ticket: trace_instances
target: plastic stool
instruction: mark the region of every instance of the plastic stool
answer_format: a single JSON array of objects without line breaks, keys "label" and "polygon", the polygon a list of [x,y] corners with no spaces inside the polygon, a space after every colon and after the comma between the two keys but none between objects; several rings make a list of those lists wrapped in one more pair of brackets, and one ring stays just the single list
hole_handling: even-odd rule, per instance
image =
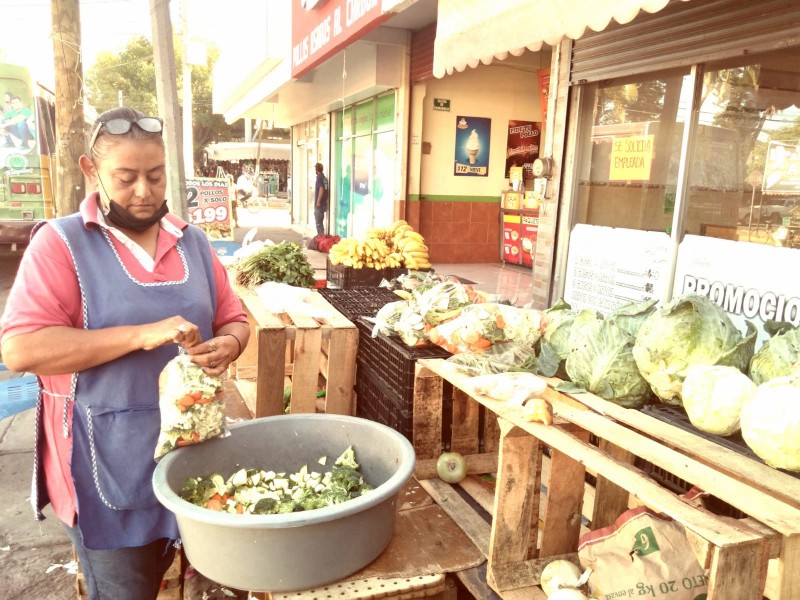
[{"label": "plastic stool", "polygon": [[18,413],[29,409],[35,407],[39,392],[39,386],[37,377],[34,374],[21,377],[15,378],[0,382],[0,419],[12,416]]}]

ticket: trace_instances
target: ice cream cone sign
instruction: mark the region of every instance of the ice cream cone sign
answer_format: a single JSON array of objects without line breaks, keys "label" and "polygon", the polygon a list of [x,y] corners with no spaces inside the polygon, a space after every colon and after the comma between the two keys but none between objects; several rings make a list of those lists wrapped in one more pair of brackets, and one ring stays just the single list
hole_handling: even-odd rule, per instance
[{"label": "ice cream cone sign", "polygon": [[468,155],[469,163],[474,165],[476,162],[478,154],[480,150],[480,142],[479,137],[476,130],[474,128],[470,135],[466,144],[465,149]]}]

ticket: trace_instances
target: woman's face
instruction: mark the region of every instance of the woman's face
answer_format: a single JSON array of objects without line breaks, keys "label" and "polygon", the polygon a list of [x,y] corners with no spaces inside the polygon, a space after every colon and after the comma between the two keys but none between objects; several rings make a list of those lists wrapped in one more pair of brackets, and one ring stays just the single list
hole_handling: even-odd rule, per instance
[{"label": "woman's face", "polygon": [[95,181],[105,208],[111,199],[136,218],[148,218],[161,208],[165,201],[167,183],[164,148],[157,141],[146,139],[133,139],[120,136],[112,139],[103,156],[95,166],[95,179],[99,177],[99,182]]}]

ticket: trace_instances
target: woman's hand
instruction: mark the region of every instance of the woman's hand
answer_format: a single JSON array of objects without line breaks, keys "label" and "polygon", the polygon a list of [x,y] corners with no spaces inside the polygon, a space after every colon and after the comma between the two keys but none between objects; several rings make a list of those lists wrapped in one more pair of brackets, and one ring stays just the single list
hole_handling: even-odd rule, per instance
[{"label": "woman's hand", "polygon": [[239,344],[232,336],[232,334],[225,334],[210,339],[204,342],[186,348],[186,353],[190,356],[192,361],[202,367],[207,374],[219,376],[226,371],[230,363],[236,359],[239,353]]},{"label": "woman's hand", "polygon": [[143,325],[141,333],[142,349],[151,350],[160,346],[172,343],[178,344],[188,349],[200,343],[202,339],[198,326],[178,315],[155,323]]}]

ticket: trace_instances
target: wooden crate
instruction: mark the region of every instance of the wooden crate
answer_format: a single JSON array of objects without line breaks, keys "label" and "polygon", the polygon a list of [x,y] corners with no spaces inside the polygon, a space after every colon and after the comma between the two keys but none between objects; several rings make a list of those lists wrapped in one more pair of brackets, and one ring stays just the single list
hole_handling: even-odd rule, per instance
[{"label": "wooden crate", "polygon": [[[800,515],[793,483],[784,481],[773,491],[771,483],[743,481],[737,472],[749,472],[748,458],[739,457],[723,470],[717,449],[705,448],[705,462],[671,447],[679,439],[684,448],[695,448],[693,440],[676,438],[668,444],[653,438],[644,424],[641,431],[627,424],[618,413],[642,413],[620,409],[594,396],[591,407],[551,388],[546,395],[558,417],[551,427],[524,421],[515,408],[478,394],[469,394],[469,379],[443,360],[425,359],[418,361],[415,392],[413,441],[418,459],[417,477],[425,479],[435,473],[435,460],[441,451],[441,392],[443,379],[451,382],[456,390],[453,400],[452,449],[467,455],[470,473],[491,472],[496,463],[496,492],[476,489],[474,477],[468,477],[460,486],[491,514],[491,525],[476,517],[474,509],[452,487],[435,478],[420,482],[487,555],[487,582],[504,599],[545,598],[537,583],[545,558],[563,555],[574,558],[585,514],[590,513],[593,530],[611,522],[632,503],[642,503],[679,521],[687,532],[700,561],[709,572],[709,600],[759,600],[764,590],[772,600],[800,600],[798,550]],[[721,517],[687,503],[631,465],[636,455],[698,486],[750,516],[741,521]],[[597,476],[597,485],[590,496],[586,494],[585,474],[588,468]],[[766,583],[768,561],[775,572],[775,583]],[[479,407],[487,411],[480,431]],[[599,438],[599,447],[589,443],[590,433]],[[665,424],[660,424],[659,435],[666,437]],[[613,419],[603,413],[614,410]]]},{"label": "wooden crate", "polygon": [[[248,345],[231,370],[239,388],[254,417],[282,414],[284,388],[291,385],[290,411],[294,413],[323,412],[353,415],[355,407],[354,388],[358,334],[354,324],[345,318],[317,292],[312,293],[310,302],[327,316],[320,319],[293,312],[274,314],[266,310],[254,292],[236,289],[248,316],[250,327],[250,339]],[[325,398],[318,402],[317,391],[325,388]]]},{"label": "wooden crate", "polygon": [[[182,596],[181,581],[181,557],[182,553],[178,549],[172,564],[166,572],[162,581],[161,588],[157,598],[159,600],[181,600]],[[75,587],[78,600],[87,600],[89,596],[86,587],[85,579],[80,569],[76,576]],[[77,563],[77,558],[73,552],[73,558]]]}]

